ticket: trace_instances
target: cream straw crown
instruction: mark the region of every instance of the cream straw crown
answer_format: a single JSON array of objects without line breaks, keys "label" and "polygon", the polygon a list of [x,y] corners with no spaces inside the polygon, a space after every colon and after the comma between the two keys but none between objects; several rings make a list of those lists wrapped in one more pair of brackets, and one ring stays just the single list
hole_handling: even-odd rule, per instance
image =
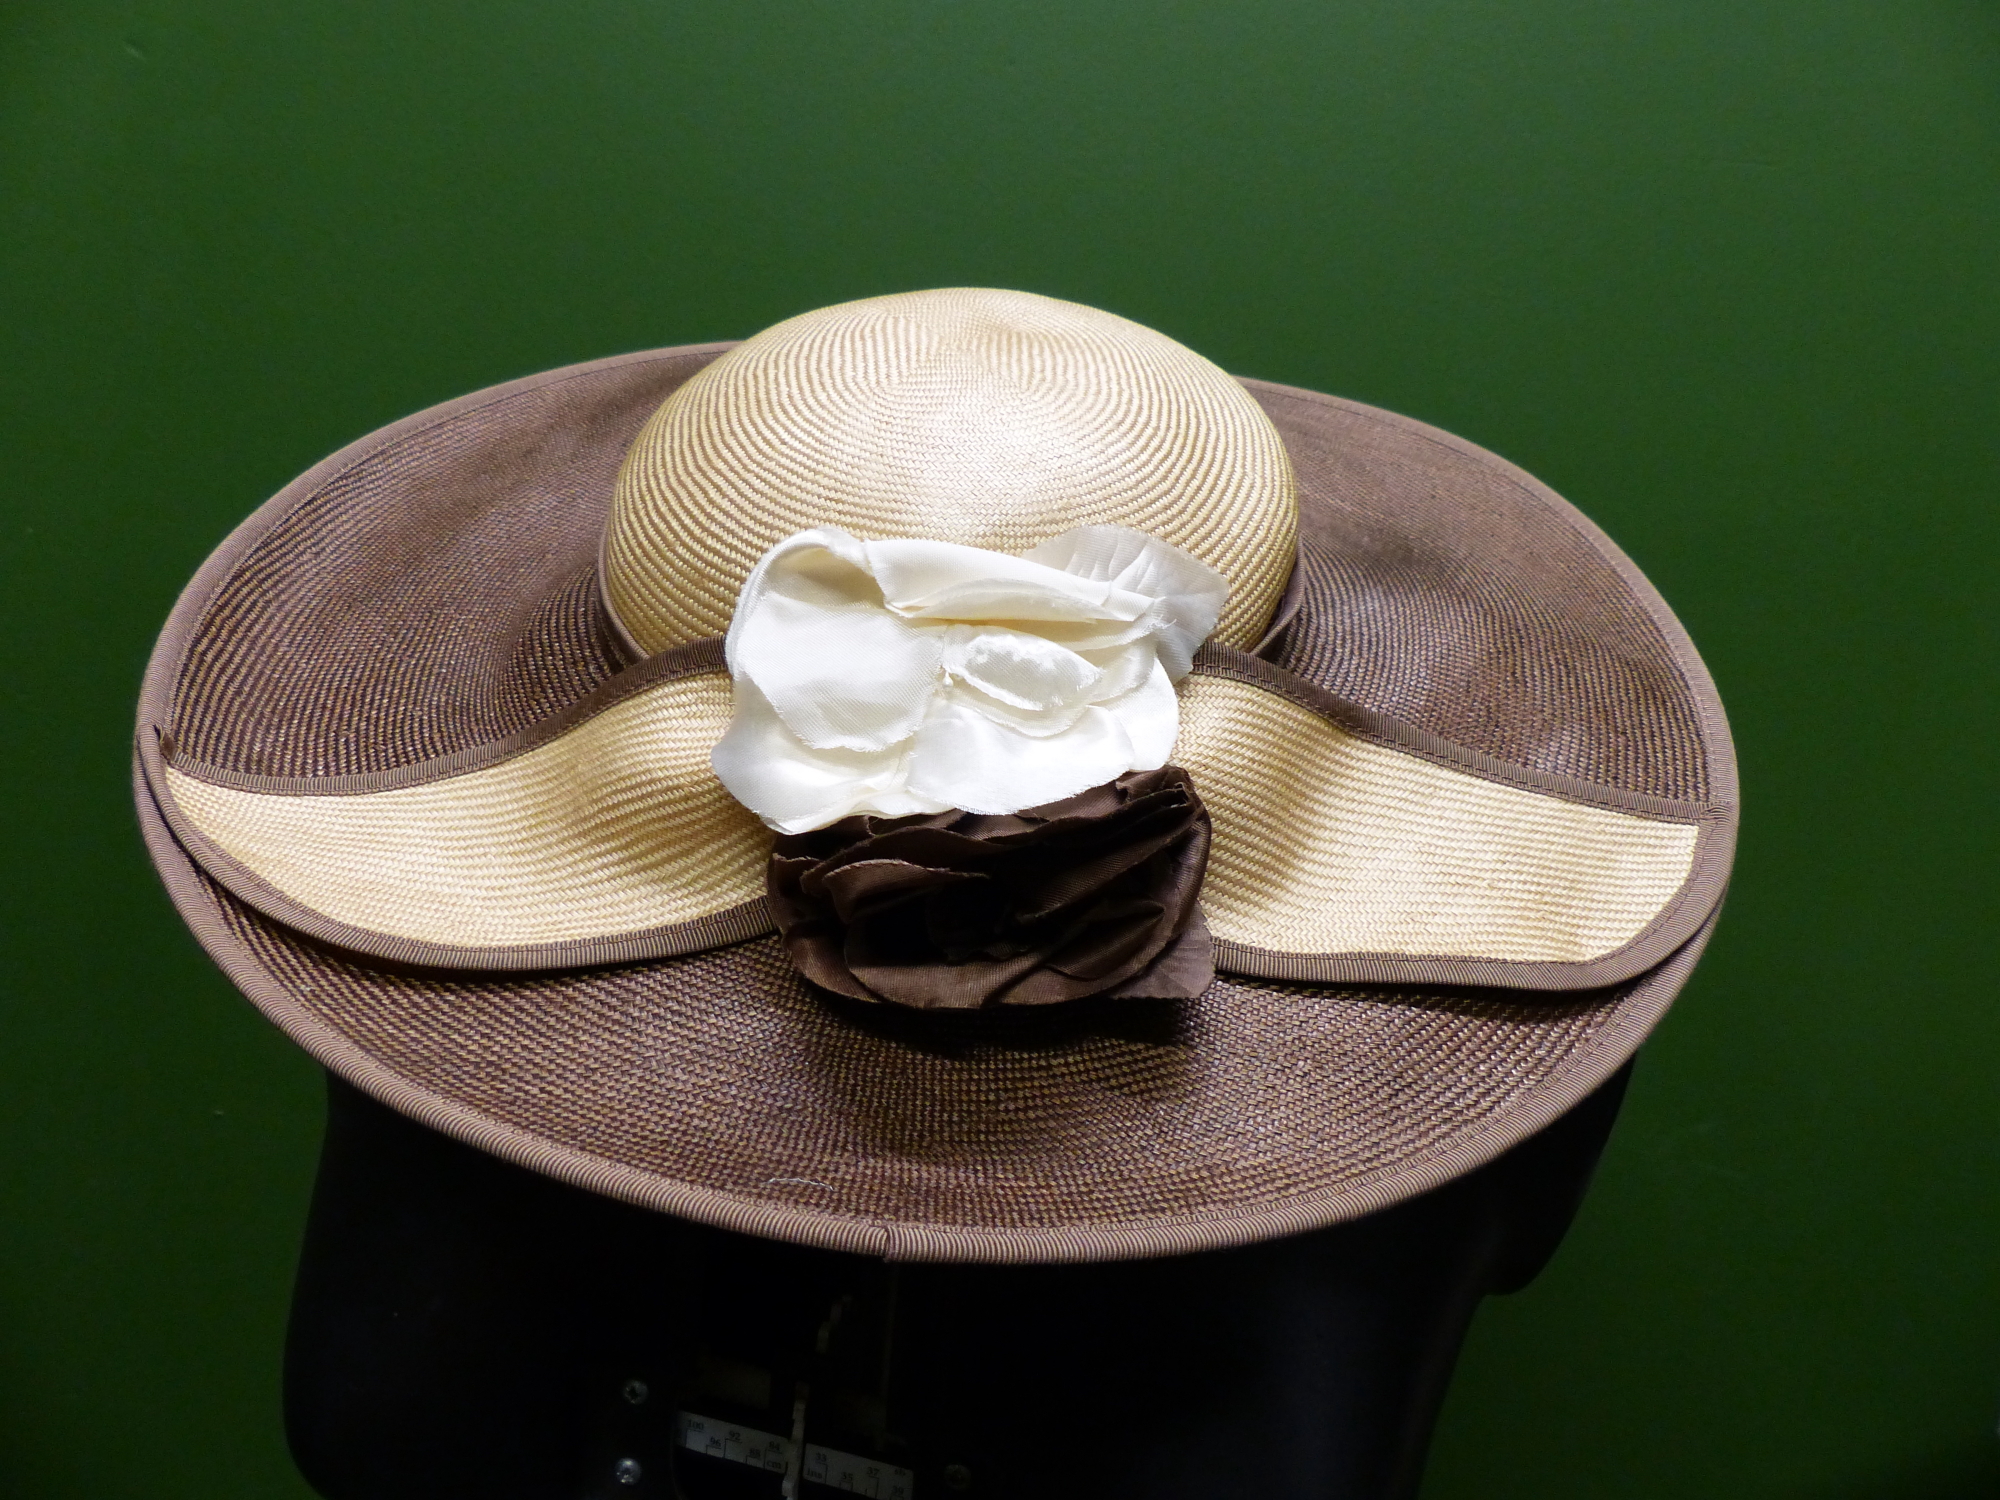
[{"label": "cream straw crown", "polygon": [[604,546],[604,596],[631,642],[647,655],[727,631],[738,593],[760,557],[782,539],[815,526],[839,527],[864,539],[917,537],[1019,554],[1080,525],[1118,525],[1153,534],[1220,572],[1230,585],[1215,640],[1247,648],[1263,634],[1292,571],[1298,522],[1293,473],[1278,432],[1239,382],[1172,339],[1106,312],[1023,292],[946,288],[856,301],[804,314],[764,331],[709,365],[665,402],[635,440],[616,483]]}]

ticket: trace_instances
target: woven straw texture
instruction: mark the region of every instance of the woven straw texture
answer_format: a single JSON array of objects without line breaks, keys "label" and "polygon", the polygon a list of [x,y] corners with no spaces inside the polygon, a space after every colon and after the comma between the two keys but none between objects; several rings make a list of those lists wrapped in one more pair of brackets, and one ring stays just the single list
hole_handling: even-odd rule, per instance
[{"label": "woven straw texture", "polygon": [[1169,338],[1107,313],[1025,293],[950,289],[869,299],[808,313],[759,334],[689,381],[644,428],[619,476],[604,554],[606,595],[628,634],[648,654],[726,631],[742,583],[765,550],[796,531],[831,524],[867,538],[918,536],[1016,553],[1080,524],[1121,524],[1156,534],[1216,567],[1232,587],[1215,639],[1244,647],[1260,638],[1290,575],[1295,549],[1294,486],[1287,453],[1241,384]]},{"label": "woven straw texture", "polygon": [[1307,709],[1245,683],[1192,675],[1183,686],[1183,728],[1175,760],[1189,771],[1211,814],[1215,834],[1202,901],[1211,932],[1223,939],[1278,952],[1469,956],[1521,962],[1582,962],[1608,954],[1635,938],[1678,893],[1692,871],[1697,829],[1691,824],[1643,818],[1505,786],[1349,735]]},{"label": "woven straw texture", "polygon": [[[1318,1189],[1428,1145],[1464,1117],[1516,1098],[1526,1079],[1491,1067],[1530,1028],[1543,1066],[1587,1040],[1605,999],[1555,1008],[1422,994],[1335,995],[1300,987],[1275,1005],[1270,996],[1222,982],[1196,1012],[1172,1017],[1151,1037],[1056,1020],[995,1037],[969,1030],[941,1045],[911,1046],[895,1025],[863,1025],[808,995],[776,941],[767,937],[721,954],[674,959],[640,975],[559,976],[487,987],[402,976],[384,993],[371,976],[352,986],[339,971],[323,976],[358,1041],[411,1077],[557,1139],[587,1138],[607,1156],[741,1193],[803,1202],[865,1220],[1004,1226],[1107,1223],[1251,1207],[1273,1194]],[[297,962],[293,943],[266,931],[259,951],[280,972]],[[1449,1109],[1407,1087],[1413,1079],[1447,1083],[1455,1096]],[[569,1078],[597,1078],[604,1094],[581,1109]],[[1267,1071],[1266,1056],[1312,1056],[1314,1066]],[[473,1020],[485,1039],[466,1045]]]},{"label": "woven straw texture", "polygon": [[432,783],[346,796],[279,796],[215,785],[169,769],[171,793],[192,822],[222,850],[299,904],[355,927],[427,943],[471,948],[549,944],[632,932],[694,920],[762,897],[770,834],[715,779],[707,757],[731,710],[727,674],[710,673],[677,679],[620,703],[546,745],[491,767]]},{"label": "woven straw texture", "polygon": [[[1594,960],[1632,941],[1676,896],[1692,871],[1697,827],[1586,806],[1488,780],[1358,738],[1277,694],[1243,682],[1196,675],[1184,680],[1178,762],[1191,772],[1213,819],[1215,840],[1201,900],[1213,935],[1253,947],[1287,953],[1421,955],[1564,964]],[[202,835],[291,900],[338,923],[429,944],[471,948],[524,946],[614,936],[693,920],[760,897],[770,836],[717,783],[706,758],[732,711],[728,676],[716,671],[662,683],[511,760],[422,785],[343,795],[273,794],[217,785],[169,768],[170,795]]]},{"label": "woven straw texture", "polygon": [[[1061,1259],[1163,1253],[1256,1239],[1366,1213],[1478,1164],[1542,1126],[1620,1065],[1670,1001],[1701,946],[1699,936],[1657,969],[1614,988],[1558,994],[1429,986],[1315,985],[1224,977],[1197,1001],[1152,1015],[1090,1008],[1013,1026],[907,1029],[806,995],[769,938],[643,963],[552,973],[460,975],[355,957],[266,918],[200,874],[141,790],[141,822],[172,895],[200,939],[247,995],[315,1056],[399,1109],[530,1167],[662,1209],[801,1241],[932,1259]],[[170,729],[177,756],[241,777],[355,777],[467,752],[535,725],[596,689],[624,665],[599,601],[593,563],[619,462],[660,402],[719,352],[709,347],[632,356],[523,381],[409,419],[304,474],[229,540],[182,597],[146,676],[140,723]],[[1408,420],[1320,395],[1251,383],[1298,475],[1303,608],[1276,648],[1279,664],[1356,703],[1510,764],[1647,796],[1705,803],[1733,821],[1735,789],[1727,732],[1706,673],[1666,609],[1603,537],[1547,490],[1489,454]]]},{"label": "woven straw texture", "polygon": [[1300,480],[1300,543],[1310,565],[1302,571],[1301,614],[1318,628],[1288,631],[1273,660],[1333,693],[1508,763],[1651,796],[1697,802],[1735,793],[1710,777],[1711,746],[1687,664],[1676,661],[1661,628],[1672,616],[1636,575],[1630,583],[1607,567],[1608,544],[1531,476],[1436,429],[1350,403],[1332,403],[1306,392],[1266,388],[1259,398],[1283,435]]},{"label": "woven straw texture", "polygon": [[1510,1118],[1543,1122],[1574,1094],[1575,1076],[1601,1077],[1626,1054],[1680,976],[1656,973],[1615,989],[1525,1000],[1502,991],[1217,983],[1197,1002],[1144,1017],[1083,1007],[1005,1018],[1017,1024],[907,1027],[904,1016],[832,1006],[806,991],[774,938],[623,970],[462,980],[358,965],[309,944],[209,888],[205,940],[288,997],[276,1008],[291,1034],[396,1105],[529,1165],[596,1189],[745,1230],[855,1250],[921,1259],[1056,1260],[1167,1253],[1245,1241],[1365,1212],[1482,1160]]},{"label": "woven straw texture", "polygon": [[[339,456],[286,492],[243,555],[201,582],[154,710],[188,758],[248,776],[357,776],[462,752],[520,731],[575,701],[624,665],[597,599],[594,560],[620,459],[663,399],[716,356],[712,347],[662,352],[456,405],[448,417],[416,417],[354,458]],[[1304,627],[1285,631],[1274,660],[1320,687],[1498,760],[1641,794],[1696,802],[1713,798],[1703,726],[1687,674],[1654,613],[1606,558],[1606,543],[1544,488],[1491,455],[1402,417],[1308,393],[1252,383],[1298,472]]]}]

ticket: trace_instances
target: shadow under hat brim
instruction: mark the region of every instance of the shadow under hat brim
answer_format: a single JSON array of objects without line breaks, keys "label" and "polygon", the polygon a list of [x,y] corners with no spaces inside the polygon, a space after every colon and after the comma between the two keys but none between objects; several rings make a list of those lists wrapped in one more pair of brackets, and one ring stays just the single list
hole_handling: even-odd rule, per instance
[{"label": "shadow under hat brim", "polygon": [[[1364,1214],[1477,1164],[1545,1124],[1620,1065],[1673,997],[1708,929],[1628,983],[1558,995],[1437,985],[1309,985],[1231,976],[1180,1008],[1065,1007],[1063,1015],[935,1025],[834,1004],[804,988],[769,937],[642,963],[557,974],[457,974],[360,956],[271,920],[206,877],[175,840],[142,782],[140,810],[157,863],[191,927],[242,990],[321,1061],[401,1110],[516,1161],[614,1195],[718,1224],[820,1245],[930,1259],[1109,1259],[1240,1242]],[[725,345],[606,360],[480,393],[402,422],[319,465],[244,524],[189,587],[149,668],[141,715],[202,761],[249,777],[361,776],[464,751],[563,711],[625,665],[594,588],[596,533],[622,447],[662,397]],[[1303,544],[1323,557],[1273,653],[1281,667],[1357,703],[1534,774],[1712,808],[1733,829],[1734,781],[1720,709],[1692,647],[1636,570],[1571,508],[1489,454],[1404,419],[1309,393],[1246,382],[1276,421],[1300,473]],[[314,587],[331,569],[347,580],[339,607]]]}]

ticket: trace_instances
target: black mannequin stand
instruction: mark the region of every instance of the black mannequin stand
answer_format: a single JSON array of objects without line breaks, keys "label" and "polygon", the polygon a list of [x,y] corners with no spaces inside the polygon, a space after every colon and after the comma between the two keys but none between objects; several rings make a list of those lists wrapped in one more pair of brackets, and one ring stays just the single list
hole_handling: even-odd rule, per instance
[{"label": "black mannequin stand", "polygon": [[1624,1069],[1561,1120],[1479,1171],[1361,1221],[1247,1248],[1149,1261],[1032,1267],[895,1265],[711,1230],[575,1190],[450,1141],[332,1080],[323,1157],[299,1273],[287,1352],[286,1413],[293,1451],[306,1477],[329,1500],[641,1500],[868,1495],[891,1500],[1410,1500],[1451,1370],[1478,1300],[1531,1281],[1565,1234],[1621,1103]]}]

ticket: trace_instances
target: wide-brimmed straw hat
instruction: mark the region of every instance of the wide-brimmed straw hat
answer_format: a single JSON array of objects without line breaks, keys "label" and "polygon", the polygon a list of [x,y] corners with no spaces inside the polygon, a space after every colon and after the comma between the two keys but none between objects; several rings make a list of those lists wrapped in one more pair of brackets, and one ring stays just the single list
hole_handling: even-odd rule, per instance
[{"label": "wide-brimmed straw hat", "polygon": [[[936,1261],[1100,1259],[1192,1251],[1327,1225],[1399,1201],[1487,1160],[1559,1116],[1628,1058],[1688,976],[1715,918],[1733,850],[1737,785],[1723,710],[1688,637],[1636,568],[1579,512],[1511,464],[1424,424],[1335,397],[1229,376],[1173,341],[1109,314],[1018,292],[951,290],[872,299],[803,315],[747,341],[633,353],[511,382],[420,413],[347,447],[287,486],[222,544],[178,601],[145,676],[138,731],[139,808],[156,864],[199,941],[260,1009],[327,1067],[406,1114],[518,1163],[654,1209],[804,1244]],[[731,628],[754,572],[802,534],[920,628],[970,615],[900,604],[883,561],[903,539],[1008,555],[996,567],[1069,566],[1113,619],[1139,574],[1071,560],[1075,537],[1113,539],[1219,583],[1191,665],[1164,644],[1171,756],[1209,819],[1197,914],[1174,929],[1215,977],[1057,1003],[926,1011],[807,981],[795,932],[774,932],[773,831],[718,778],[715,748],[754,695]]]}]

